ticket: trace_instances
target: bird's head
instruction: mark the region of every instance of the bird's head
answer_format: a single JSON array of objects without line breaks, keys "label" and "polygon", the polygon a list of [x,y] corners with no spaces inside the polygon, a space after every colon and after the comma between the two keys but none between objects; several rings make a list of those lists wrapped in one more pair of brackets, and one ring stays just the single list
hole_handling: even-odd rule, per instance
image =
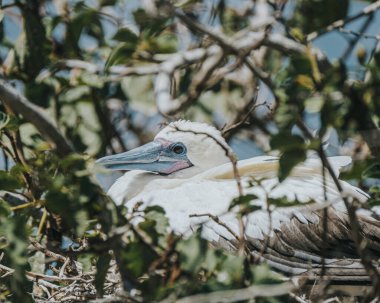
[{"label": "bird's head", "polygon": [[188,175],[192,175],[209,169],[228,162],[229,160],[227,154],[230,149],[226,142],[219,131],[208,124],[180,120],[171,123],[157,134],[153,141],[142,146],[126,152],[101,158],[97,162],[109,169],[116,170],[142,170],[159,173],[165,175],[169,175],[179,171]]}]

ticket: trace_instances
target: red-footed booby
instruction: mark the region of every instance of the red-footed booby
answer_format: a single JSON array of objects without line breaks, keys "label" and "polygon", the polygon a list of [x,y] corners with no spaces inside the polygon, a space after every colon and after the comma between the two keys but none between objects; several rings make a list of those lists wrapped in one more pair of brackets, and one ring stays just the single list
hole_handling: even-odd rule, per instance
[{"label": "red-footed booby", "polygon": [[[157,134],[152,142],[127,152],[102,158],[97,162],[112,170],[124,170],[128,171],[113,184],[108,193],[117,204],[125,203],[130,210],[138,203],[140,208],[155,205],[161,206],[165,210],[171,229],[178,234],[189,235],[198,225],[203,225],[202,236],[214,244],[233,251],[237,249],[238,243],[236,235],[240,238],[242,233],[246,244],[251,254],[280,271],[289,274],[307,274],[311,277],[319,276],[323,263],[325,263],[325,273],[335,280],[350,281],[367,281],[368,276],[359,259],[350,228],[350,221],[342,196],[352,202],[363,203],[368,199],[368,195],[358,188],[340,180],[344,192],[339,192],[329,173],[323,177],[321,160],[317,159],[308,159],[294,168],[286,180],[279,182],[277,175],[279,163],[276,157],[264,156],[238,161],[237,165],[244,194],[249,194],[251,198],[250,204],[257,206],[258,210],[245,215],[240,222],[237,215],[239,206],[230,209],[231,201],[240,195],[230,158],[231,150],[219,131],[210,125],[180,120],[170,124]],[[362,209],[356,212],[362,234],[365,239],[369,253],[374,260],[378,260],[380,256],[380,221],[372,212]],[[337,177],[341,168],[351,163],[350,157],[328,157]],[[299,205],[288,207],[272,207],[269,200],[285,198],[289,201],[300,201]],[[222,225],[205,214],[217,216]],[[328,229],[324,235],[324,225]],[[324,220],[325,212],[329,216]]]}]

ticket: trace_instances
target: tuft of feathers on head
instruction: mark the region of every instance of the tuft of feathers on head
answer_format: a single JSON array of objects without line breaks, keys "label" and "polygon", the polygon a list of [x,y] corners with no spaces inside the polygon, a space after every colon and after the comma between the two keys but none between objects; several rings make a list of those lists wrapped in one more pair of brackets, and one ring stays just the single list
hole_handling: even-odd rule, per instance
[{"label": "tuft of feathers on head", "polygon": [[192,133],[196,135],[198,134],[210,137],[218,141],[218,143],[222,145],[226,148],[230,148],[223,137],[222,138],[221,132],[214,127],[206,123],[198,122],[194,122],[187,120],[178,120],[173,122],[172,122],[159,132],[156,137],[160,137],[172,132],[177,132]]}]

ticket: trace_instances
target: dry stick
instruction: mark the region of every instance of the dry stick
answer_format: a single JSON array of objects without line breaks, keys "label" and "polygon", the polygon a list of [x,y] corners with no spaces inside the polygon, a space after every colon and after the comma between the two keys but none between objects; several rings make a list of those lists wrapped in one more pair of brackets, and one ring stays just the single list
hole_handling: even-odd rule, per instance
[{"label": "dry stick", "polygon": [[[347,210],[350,222],[353,240],[355,244],[357,251],[363,265],[372,281],[373,285],[373,291],[380,292],[380,284],[379,273],[377,269],[373,264],[371,260],[366,253],[366,248],[363,244],[363,239],[360,233],[361,229],[356,215],[356,207],[351,204],[344,195],[344,192],[339,180],[336,176],[334,171],[329,162],[325,153],[322,148],[318,150],[318,154],[321,160],[324,167],[326,167],[336,186],[341,195]],[[297,125],[308,139],[313,140],[314,138],[302,120],[297,120]]]},{"label": "dry stick", "polygon": [[82,275],[78,276],[70,277],[60,277],[48,275],[34,273],[29,271],[26,271],[26,276],[31,278],[35,280],[33,281],[42,281],[40,280],[49,281],[59,281],[64,282],[73,281],[77,281],[86,283],[90,283],[94,281],[94,279],[92,278],[87,280],[83,278],[82,279]]},{"label": "dry stick", "polygon": [[352,16],[345,19],[341,19],[334,22],[322,30],[313,32],[308,35],[307,35],[306,39],[307,41],[311,41],[324,34],[344,26],[362,17],[373,13],[380,8],[380,1],[377,1],[367,6],[361,11],[357,14]]},{"label": "dry stick", "polygon": [[64,263],[59,271],[58,277],[59,276],[60,277],[64,277],[65,270],[67,266],[68,266],[70,262],[70,258],[66,258],[65,262]]},{"label": "dry stick", "polygon": [[303,299],[299,296],[298,296],[292,292],[289,292],[289,296],[295,300],[296,301],[300,303],[307,303],[309,302]]},{"label": "dry stick", "polygon": [[67,258],[57,253],[51,251],[42,246],[40,243],[35,240],[31,238],[29,238],[30,243],[39,251],[46,255],[47,256],[57,261],[59,261],[63,263],[65,263]]},{"label": "dry stick", "polygon": [[1,276],[0,277],[0,278],[4,278],[5,277],[13,274],[15,270],[4,265],[0,264],[0,270],[5,271],[7,272]]},{"label": "dry stick", "polygon": [[18,92],[15,88],[5,82],[4,80],[0,79],[0,101],[10,108],[16,113],[20,114],[29,122],[33,124],[44,137],[54,144],[58,154],[64,156],[74,151],[74,150],[71,144],[61,133],[56,127],[49,117],[45,114],[41,108],[32,103]]},{"label": "dry stick", "polygon": [[[327,251],[327,244],[328,224],[328,210],[326,206],[323,210],[323,233],[322,238],[323,238],[322,257],[322,265],[321,276],[322,280],[325,275],[326,271],[326,266],[325,266]],[[324,202],[327,203],[328,197],[327,197],[326,176],[326,171],[324,166],[322,164],[323,190],[324,198]]]}]

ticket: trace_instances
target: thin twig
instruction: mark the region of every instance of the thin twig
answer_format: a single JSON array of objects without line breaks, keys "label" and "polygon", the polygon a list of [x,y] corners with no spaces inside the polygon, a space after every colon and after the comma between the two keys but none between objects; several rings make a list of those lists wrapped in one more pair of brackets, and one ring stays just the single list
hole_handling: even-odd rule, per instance
[{"label": "thin twig", "polygon": [[30,242],[36,249],[44,254],[49,257],[57,261],[63,262],[63,263],[65,262],[67,258],[57,253],[51,251],[42,246],[42,245],[35,240],[31,238],[29,240]]},{"label": "thin twig", "polygon": [[380,41],[380,35],[373,35],[367,34],[363,32],[354,31],[349,29],[343,28],[338,28],[339,32],[346,34],[348,34],[361,38],[366,39],[370,39]]},{"label": "thin twig", "polygon": [[372,14],[377,10],[380,8],[380,1],[377,1],[367,6],[362,10],[358,13],[345,19],[342,19],[335,21],[331,24],[325,28],[321,30],[313,32],[307,35],[306,39],[307,41],[311,41],[324,34],[332,31],[339,28],[343,27],[348,24],[364,16]]},{"label": "thin twig", "polygon": [[[346,61],[349,56],[352,52],[355,46],[358,42],[360,40],[361,36],[357,35],[352,39],[351,39],[347,48],[343,55],[342,54],[341,59],[344,63]],[[373,20],[373,15],[369,15],[369,16],[361,27],[359,31],[361,32],[365,32],[372,22]],[[339,30],[342,32],[343,28]]]},{"label": "thin twig", "polygon": [[[232,131],[238,129],[245,124],[246,124],[252,113],[258,108],[262,106],[266,106],[268,109],[268,105],[265,103],[258,104],[254,104],[256,101],[257,97],[257,93],[251,102],[255,105],[251,106],[249,110],[248,111],[244,111],[245,115],[239,120],[241,121],[235,122],[233,124],[223,129],[222,132],[223,136]],[[237,121],[237,120],[238,119],[234,120]]]}]

